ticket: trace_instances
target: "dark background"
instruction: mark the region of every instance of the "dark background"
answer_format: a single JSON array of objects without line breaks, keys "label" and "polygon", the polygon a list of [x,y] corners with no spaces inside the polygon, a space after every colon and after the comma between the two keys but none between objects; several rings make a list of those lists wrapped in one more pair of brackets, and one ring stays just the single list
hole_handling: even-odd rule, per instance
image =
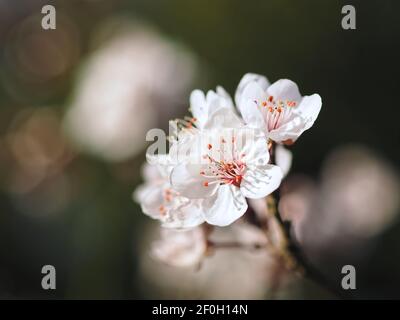
[{"label": "dark background", "polygon": [[[17,114],[24,110],[50,106],[60,118],[67,108],[80,66],[94,50],[90,41],[100,23],[113,16],[123,16],[129,19],[139,19],[155,26],[163,36],[183,44],[196,55],[204,68],[194,84],[205,91],[221,83],[232,95],[239,80],[246,71],[264,74],[272,81],[287,77],[298,83],[303,94],[319,93],[323,100],[322,111],[311,133],[304,135],[292,149],[296,157],[291,172],[299,172],[318,179],[322,163],[331,150],[338,146],[355,143],[367,146],[398,169],[399,163],[399,42],[399,1],[297,1],[293,0],[251,1],[220,0],[216,1],[192,0],[126,1],[56,1],[0,0],[0,180],[0,298],[135,298],[158,297],[143,290],[138,269],[141,251],[143,226],[151,222],[131,199],[131,193],[141,180],[138,168],[144,160],[144,151],[124,161],[111,163],[79,151],[58,170],[70,178],[72,195],[62,208],[50,207],[50,214],[40,215],[42,204],[56,196],[46,184],[57,178],[57,174],[44,181],[46,191],[34,191],[26,198],[9,192],[10,176],[16,165],[8,151],[5,137]],[[39,17],[36,28],[40,28],[40,8],[45,4],[54,4],[58,14],[66,14],[79,32],[76,42],[77,50],[67,67],[59,74],[25,79],[23,68],[19,70],[10,63],[10,48],[15,46],[15,29],[30,15]],[[356,298],[400,298],[400,226],[398,222],[374,240],[374,245],[367,258],[358,265]],[[51,264],[57,268],[57,291],[41,290],[41,266]],[[357,30],[341,29],[341,9],[344,4],[354,4],[357,14]],[[58,58],[33,42],[30,47],[40,66],[47,71],[47,62]],[[311,288],[304,291],[301,298],[319,297],[318,292]],[[179,106],[178,116],[184,115],[188,99],[188,92]],[[326,267],[328,275],[335,279],[340,269]],[[167,118],[159,122],[166,128]]]}]

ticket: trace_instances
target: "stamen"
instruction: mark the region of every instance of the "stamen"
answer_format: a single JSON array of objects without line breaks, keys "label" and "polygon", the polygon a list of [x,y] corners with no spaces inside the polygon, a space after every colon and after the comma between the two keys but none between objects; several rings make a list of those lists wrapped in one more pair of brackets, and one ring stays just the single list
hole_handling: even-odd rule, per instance
[{"label": "stamen", "polygon": [[[226,140],[221,136],[221,148],[216,151],[220,153],[218,159],[216,159],[210,155],[203,155],[203,158],[208,159],[209,164],[207,166],[204,170],[200,171],[200,175],[208,179],[212,180],[201,183],[206,187],[212,184],[224,184],[233,185],[240,187],[244,174],[246,170],[246,165],[243,160],[244,153],[238,155],[235,145],[236,140],[235,137],[232,137],[232,145],[230,148],[226,148],[222,147],[226,144]],[[210,150],[212,146],[208,144],[208,149]]]},{"label": "stamen", "polygon": [[268,131],[276,129],[282,125],[286,123],[291,116],[292,108],[296,106],[297,102],[290,100],[280,100],[282,99],[275,100],[273,96],[269,96],[265,101],[263,101],[259,104],[255,101],[258,106],[262,108],[267,108],[268,112],[265,115],[265,122],[267,126]]}]

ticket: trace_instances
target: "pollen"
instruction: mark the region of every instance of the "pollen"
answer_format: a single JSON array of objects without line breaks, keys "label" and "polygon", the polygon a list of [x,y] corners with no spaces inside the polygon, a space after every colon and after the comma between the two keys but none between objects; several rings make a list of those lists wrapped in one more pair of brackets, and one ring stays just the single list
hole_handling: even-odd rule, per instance
[{"label": "pollen", "polygon": [[166,210],[164,206],[162,204],[159,208],[159,211],[161,215],[164,215],[166,212]]},{"label": "pollen", "polygon": [[269,111],[265,115],[265,122],[269,131],[276,129],[287,122],[292,116],[292,109],[296,106],[297,102],[295,101],[289,100],[275,99],[272,95],[267,97],[267,99],[259,104],[257,105],[261,108],[265,107]]},{"label": "pollen", "polygon": [[[209,181],[202,182],[202,185],[206,187],[213,184],[224,184],[233,185],[237,187],[240,187],[244,175],[246,171],[246,165],[243,158],[246,154],[242,153],[238,153],[236,146],[236,138],[234,135],[230,140],[233,145],[228,148],[223,148],[223,147],[216,149],[218,155],[216,158],[210,155],[205,155],[208,159],[208,164],[199,171],[200,175]],[[227,139],[220,138],[221,144],[227,145]]]}]

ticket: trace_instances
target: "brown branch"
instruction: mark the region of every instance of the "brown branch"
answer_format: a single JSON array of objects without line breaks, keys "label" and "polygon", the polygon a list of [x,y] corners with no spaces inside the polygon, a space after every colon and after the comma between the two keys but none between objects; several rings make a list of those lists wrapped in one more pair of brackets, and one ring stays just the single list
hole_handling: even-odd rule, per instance
[{"label": "brown branch", "polygon": [[216,242],[209,240],[207,240],[207,246],[212,249],[241,249],[256,250],[263,249],[267,246],[265,244],[257,243],[243,243],[235,241]]},{"label": "brown branch", "polygon": [[[275,219],[281,236],[283,240],[279,245],[278,253],[280,252],[288,270],[301,275],[306,278],[307,278],[316,283],[338,297],[344,299],[349,299],[350,297],[347,293],[339,289],[339,287],[334,285],[317,269],[310,263],[291,232],[291,225],[289,221],[284,221],[279,212],[278,206],[280,199],[280,190],[278,189],[272,194],[273,205],[269,204],[273,214],[269,214],[271,218]],[[271,143],[271,163],[276,165],[275,153],[276,143]]]}]

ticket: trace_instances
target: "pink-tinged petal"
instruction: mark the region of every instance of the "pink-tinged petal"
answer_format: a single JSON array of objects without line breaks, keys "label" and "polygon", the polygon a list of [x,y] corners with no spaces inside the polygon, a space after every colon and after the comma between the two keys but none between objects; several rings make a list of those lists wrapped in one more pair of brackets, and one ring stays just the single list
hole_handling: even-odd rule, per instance
[{"label": "pink-tinged petal", "polygon": [[226,226],[232,223],[238,219],[246,212],[247,208],[247,203],[245,199],[238,188],[234,186],[230,185],[221,185],[216,193],[212,197],[205,199],[203,204],[205,209],[205,216],[206,222],[213,225],[222,226]]},{"label": "pink-tinged petal", "polygon": [[243,76],[238,85],[237,89],[235,93],[235,102],[237,106],[241,105],[244,90],[249,83],[254,82],[264,91],[267,89],[270,84],[267,78],[261,75],[256,74],[252,73],[248,73]]},{"label": "pink-tinged petal", "polygon": [[240,190],[245,197],[255,199],[264,197],[268,195],[278,188],[280,184],[283,177],[283,173],[281,169],[277,166],[273,165],[266,165],[264,166],[259,166],[249,169],[244,176],[240,186]]},{"label": "pink-tinged petal", "polygon": [[299,102],[302,98],[297,85],[296,83],[290,80],[286,79],[282,79],[277,81],[270,86],[268,87],[267,92],[269,96],[273,96],[275,98],[273,99],[288,100]]},{"label": "pink-tinged petal", "polygon": [[309,129],[314,123],[317,118],[319,113],[321,109],[322,103],[321,97],[317,94],[314,94],[310,96],[304,96],[299,106],[295,109],[295,113],[303,118],[305,122],[305,130]]},{"label": "pink-tinged petal", "polygon": [[204,171],[204,166],[199,164],[179,164],[172,170],[170,178],[171,184],[174,190],[178,192],[183,196],[193,199],[199,199],[209,197],[213,195],[218,187],[218,183],[212,184],[210,183],[210,179],[203,177],[201,173]]}]

